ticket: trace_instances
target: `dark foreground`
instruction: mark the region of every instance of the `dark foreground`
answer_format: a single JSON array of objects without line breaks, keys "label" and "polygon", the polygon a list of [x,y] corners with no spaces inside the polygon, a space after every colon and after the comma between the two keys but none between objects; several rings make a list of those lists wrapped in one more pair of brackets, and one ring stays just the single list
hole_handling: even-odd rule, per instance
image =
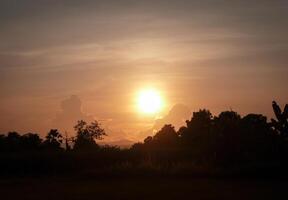
[{"label": "dark foreground", "polygon": [[95,199],[143,199],[147,200],[154,199],[160,200],[165,199],[240,199],[288,199],[287,180],[264,179],[259,180],[251,179],[217,179],[195,178],[162,178],[158,177],[142,178],[131,178],[87,179],[79,178],[75,179],[67,178],[41,178],[5,179],[0,180],[0,189],[1,199],[5,199],[10,200],[14,199],[29,200],[63,199],[72,200],[77,199],[86,200]]}]

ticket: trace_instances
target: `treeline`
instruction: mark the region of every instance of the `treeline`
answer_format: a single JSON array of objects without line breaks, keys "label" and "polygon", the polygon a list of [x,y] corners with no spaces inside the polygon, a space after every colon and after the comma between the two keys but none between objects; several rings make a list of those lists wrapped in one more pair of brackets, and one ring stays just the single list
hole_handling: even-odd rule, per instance
[{"label": "treeline", "polygon": [[209,110],[204,109],[193,113],[191,120],[187,120],[185,126],[176,131],[172,125],[166,125],[153,136],[147,137],[143,143],[134,144],[131,148],[137,151],[148,154],[153,159],[171,159],[192,160],[200,164],[206,164],[226,166],[233,166],[241,164],[264,163],[268,163],[274,161],[288,161],[288,105],[285,106],[283,113],[275,101],[272,105],[276,118],[268,122],[266,117],[260,114],[249,114],[243,117],[233,111],[228,111],[222,112],[217,116],[212,116]]},{"label": "treeline", "polygon": [[105,131],[101,128],[99,123],[96,121],[90,123],[92,124],[87,124],[85,121],[81,120],[77,122],[74,128],[78,136],[70,138],[66,136],[65,137],[56,129],[51,129],[43,140],[37,133],[29,133],[21,135],[16,132],[9,132],[7,135],[3,134],[0,135],[0,153],[9,153],[31,152],[35,151],[36,152],[43,151],[50,152],[61,152],[74,150],[87,151],[91,151],[95,150],[99,148],[95,141],[97,139],[102,139],[102,136],[106,135]]},{"label": "treeline", "polygon": [[112,170],[116,168],[126,168],[130,171],[144,165],[160,170],[174,169],[185,166],[192,170],[191,166],[228,167],[232,168],[242,166],[272,166],[281,167],[285,166],[288,161],[287,155],[288,151],[288,104],[282,111],[275,101],[272,105],[275,115],[275,119],[268,121],[266,117],[260,114],[249,114],[243,117],[233,111],[226,111],[221,113],[217,116],[213,116],[210,111],[205,109],[194,112],[192,118],[186,121],[186,126],[181,127],[177,132],[172,125],[166,125],[153,136],[148,136],[143,143],[136,143],[129,149],[121,149],[117,147],[106,146],[102,147],[96,144],[96,140],[106,136],[105,132],[97,121],[95,121],[89,124],[81,120],[74,127],[76,134],[72,139],[62,135],[57,129],[51,129],[44,139],[41,139],[38,134],[32,133],[21,135],[15,132],[10,132],[7,134],[0,135],[0,171],[3,173],[27,172],[34,173],[35,171],[46,172],[57,171],[93,170],[101,168],[102,172],[108,169]]},{"label": "treeline", "polygon": [[44,140],[41,139],[38,134],[34,133],[29,133],[22,135],[16,132],[10,132],[6,135],[2,134],[1,136],[0,134],[0,152],[3,153],[10,153],[15,152],[13,153],[40,151],[38,150],[57,151],[62,150],[61,144],[62,142],[62,136],[58,131],[57,129],[51,129],[49,133],[47,135]]}]

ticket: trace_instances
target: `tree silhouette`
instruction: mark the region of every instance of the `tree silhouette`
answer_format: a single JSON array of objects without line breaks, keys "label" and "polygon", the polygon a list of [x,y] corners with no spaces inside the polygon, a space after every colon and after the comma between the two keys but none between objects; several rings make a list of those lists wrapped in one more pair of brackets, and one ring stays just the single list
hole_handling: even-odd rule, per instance
[{"label": "tree silhouette", "polygon": [[288,104],[286,104],[284,109],[282,113],[280,106],[274,101],[272,103],[273,110],[276,117],[276,120],[272,118],[271,120],[271,124],[274,129],[276,130],[279,135],[283,137],[287,137],[288,135]]},{"label": "tree silhouette", "polygon": [[74,127],[75,130],[77,134],[75,142],[74,147],[75,150],[82,149],[86,149],[86,150],[95,148],[98,146],[97,145],[95,141],[97,139],[101,140],[102,138],[103,140],[103,136],[106,136],[105,130],[101,128],[99,123],[96,121],[94,121],[89,124],[82,120],[81,120],[77,122],[77,123]]},{"label": "tree silhouette", "polygon": [[153,141],[153,137],[151,136],[149,136],[144,139],[144,144],[148,145],[152,143]]},{"label": "tree silhouette", "polygon": [[63,141],[63,137],[60,132],[56,129],[51,129],[48,133],[43,144],[44,146],[45,147],[51,149],[57,150],[61,149],[61,145]]},{"label": "tree silhouette", "polygon": [[261,160],[259,159],[264,159],[271,155],[273,148],[273,134],[266,117],[260,114],[248,114],[247,116],[243,117],[241,121],[240,132],[240,138],[238,144],[238,146],[240,154],[234,156],[238,156],[240,160],[241,159],[251,160],[256,159]]},{"label": "tree silhouette", "polygon": [[39,136],[38,134],[32,133],[29,133],[22,135],[20,139],[21,139],[21,149],[29,151],[34,151],[40,149],[42,140]]},{"label": "tree silhouette", "polygon": [[[176,132],[174,127],[170,124],[166,125],[164,125],[161,130],[157,132],[153,138],[153,141],[159,145],[170,145],[175,143],[176,141],[177,143],[178,136]],[[146,140],[148,139],[147,137]]]},{"label": "tree silhouette", "polygon": [[203,109],[202,111],[201,109],[197,112],[193,112],[193,115],[190,121],[188,120],[186,120],[186,127],[182,127],[179,129],[179,133],[181,137],[182,141],[184,141],[184,143],[190,145],[199,137],[201,137],[208,134],[210,131],[212,123],[212,115],[209,110]]},{"label": "tree silhouette", "polygon": [[6,136],[4,134],[0,134],[0,152],[4,152],[7,148],[6,140]]},{"label": "tree silhouette", "polygon": [[216,146],[215,151],[216,157],[217,160],[221,160],[223,164],[231,164],[236,162],[235,160],[240,151],[239,147],[241,134],[240,129],[241,116],[237,113],[233,111],[223,111],[225,112],[221,112],[218,116],[214,118],[214,124],[213,133],[216,143],[215,141]]},{"label": "tree silhouette", "polygon": [[180,136],[181,143],[184,149],[186,154],[188,153],[187,157],[190,156],[194,158],[195,160],[200,161],[207,158],[210,153],[209,151],[213,151],[212,144],[211,131],[213,123],[212,116],[212,115],[209,110],[203,109],[201,109],[197,112],[193,112],[193,114],[191,120],[186,120],[186,127],[181,127],[178,132]]},{"label": "tree silhouette", "polygon": [[19,151],[21,148],[20,149],[21,139],[21,135],[20,137],[19,133],[15,132],[9,132],[6,138],[7,146],[7,150],[11,152]]}]

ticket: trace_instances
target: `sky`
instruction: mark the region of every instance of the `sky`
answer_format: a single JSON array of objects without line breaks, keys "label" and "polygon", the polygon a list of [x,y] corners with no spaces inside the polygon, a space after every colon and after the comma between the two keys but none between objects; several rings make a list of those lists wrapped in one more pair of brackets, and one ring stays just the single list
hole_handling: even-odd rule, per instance
[{"label": "sky", "polygon": [[[272,118],[271,101],[275,100],[283,106],[288,100],[288,36],[288,1],[284,0],[232,0],[228,1],[204,0],[199,1],[187,0],[133,0],[24,0],[0,0],[0,133],[15,130],[22,133],[35,132],[45,135],[51,127],[73,134],[73,125],[77,119],[99,120],[108,133],[107,142],[140,141],[164,123],[173,123],[177,128],[191,117],[191,112],[206,108],[216,115],[223,110],[234,110],[243,115],[250,113],[261,113]],[[157,115],[142,115],[135,107],[136,94],[144,88],[156,88],[166,104]]]}]

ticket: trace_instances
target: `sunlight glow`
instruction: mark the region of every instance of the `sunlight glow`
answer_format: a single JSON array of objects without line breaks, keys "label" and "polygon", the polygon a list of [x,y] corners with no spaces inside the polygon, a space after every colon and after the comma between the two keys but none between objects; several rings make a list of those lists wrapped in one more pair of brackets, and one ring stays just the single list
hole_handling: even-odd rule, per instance
[{"label": "sunlight glow", "polygon": [[147,89],[139,92],[138,99],[138,108],[140,112],[148,114],[153,114],[158,112],[162,109],[163,105],[163,101],[158,91],[154,89]]}]

